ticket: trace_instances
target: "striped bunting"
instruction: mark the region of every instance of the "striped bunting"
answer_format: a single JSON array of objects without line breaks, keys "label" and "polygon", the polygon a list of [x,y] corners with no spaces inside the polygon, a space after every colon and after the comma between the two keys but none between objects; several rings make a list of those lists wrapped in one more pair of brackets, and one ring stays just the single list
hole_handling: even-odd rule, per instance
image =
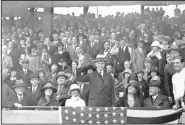
[{"label": "striped bunting", "polygon": [[133,109],[127,109],[127,123],[130,124],[157,124],[172,123],[176,123],[176,124],[181,122],[180,119],[180,118],[182,114],[182,109],[174,110],[170,109],[166,110],[155,110]]}]

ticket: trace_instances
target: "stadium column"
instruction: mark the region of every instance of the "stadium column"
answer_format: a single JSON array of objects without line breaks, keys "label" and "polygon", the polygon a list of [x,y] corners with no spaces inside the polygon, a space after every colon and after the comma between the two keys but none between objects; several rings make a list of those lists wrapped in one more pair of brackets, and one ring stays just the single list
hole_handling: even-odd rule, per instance
[{"label": "stadium column", "polygon": [[144,18],[144,7],[145,6],[141,5],[141,18],[143,23],[144,19],[143,21]]},{"label": "stadium column", "polygon": [[30,11],[29,16],[29,20],[28,18],[29,25],[30,23],[33,28],[34,26],[34,12],[35,8],[30,8],[30,9],[29,13]]},{"label": "stadium column", "polygon": [[85,15],[89,14],[88,13],[89,6],[84,6],[83,9],[83,14]]},{"label": "stadium column", "polygon": [[53,7],[49,7],[51,8],[44,8],[43,21],[43,26],[44,30],[43,28],[44,32],[44,33],[46,37],[50,37],[52,32],[52,27],[53,13],[54,10]]}]

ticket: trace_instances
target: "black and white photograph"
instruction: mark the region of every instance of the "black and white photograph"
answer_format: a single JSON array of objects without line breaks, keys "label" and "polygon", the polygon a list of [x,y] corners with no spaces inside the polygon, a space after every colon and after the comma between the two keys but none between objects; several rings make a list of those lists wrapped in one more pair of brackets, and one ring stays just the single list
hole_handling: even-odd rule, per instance
[{"label": "black and white photograph", "polygon": [[1,1],[1,124],[171,124],[185,124],[185,1],[51,1]]}]

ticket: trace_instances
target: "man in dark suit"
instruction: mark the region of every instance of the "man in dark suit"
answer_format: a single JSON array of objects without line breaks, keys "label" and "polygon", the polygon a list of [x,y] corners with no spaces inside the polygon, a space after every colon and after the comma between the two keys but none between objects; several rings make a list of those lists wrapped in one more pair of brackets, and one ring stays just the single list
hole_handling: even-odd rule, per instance
[{"label": "man in dark suit", "polygon": [[95,41],[94,35],[90,35],[89,38],[90,42],[90,46],[88,52],[91,56],[94,60],[98,54],[99,52],[100,54],[100,44],[99,43]]},{"label": "man in dark suit", "polygon": [[79,61],[79,65],[77,69],[77,73],[76,80],[80,82],[89,82],[90,88],[91,88],[89,92],[88,101],[88,106],[93,107],[113,107],[115,104],[115,97],[113,80],[111,76],[104,71],[106,59],[102,56],[101,55],[97,55],[96,61],[95,59],[94,61],[97,68],[97,71],[94,71],[94,72],[84,76],[81,75],[81,64],[84,63]]},{"label": "man in dark suit", "polygon": [[144,100],[144,106],[146,107],[158,109],[166,109],[170,108],[170,103],[168,97],[159,93],[160,91],[160,82],[156,80],[152,80],[149,85],[149,97]]},{"label": "man in dark suit", "polygon": [[13,87],[15,90],[16,94],[12,95],[10,95],[7,99],[8,101],[12,101],[14,103],[18,103],[24,106],[34,106],[35,104],[33,98],[25,93],[25,89],[27,86],[27,84],[24,84],[22,79],[20,80],[18,80],[16,81],[14,86]]},{"label": "man in dark suit", "polygon": [[57,87],[58,88],[56,94],[55,95],[57,100],[60,100],[60,102],[63,102],[62,104],[66,104],[64,102],[65,102],[65,100],[71,97],[68,93],[69,89],[70,89],[70,85],[67,84],[67,82],[68,76],[63,72],[59,72],[56,77]]},{"label": "man in dark suit", "polygon": [[68,46],[67,50],[71,58],[72,60],[76,54],[76,50],[75,49],[77,45],[77,38],[76,37],[72,37],[72,44]]},{"label": "man in dark suit", "polygon": [[48,53],[51,57],[54,55],[55,51],[56,48],[53,46],[51,44],[50,38],[47,37],[47,39],[46,37],[44,43],[47,49]]},{"label": "man in dark suit", "polygon": [[37,104],[41,97],[41,90],[40,92],[41,88],[39,85],[39,80],[37,75],[36,74],[32,74],[30,78],[28,79],[30,79],[31,87],[26,90],[26,93],[31,96],[32,96],[35,104]]},{"label": "man in dark suit", "polygon": [[21,68],[19,72],[18,70],[18,75],[22,78],[25,84],[29,85],[29,78],[32,74],[33,72],[32,71],[28,69],[29,65],[29,60],[26,59],[22,61],[22,68]]}]

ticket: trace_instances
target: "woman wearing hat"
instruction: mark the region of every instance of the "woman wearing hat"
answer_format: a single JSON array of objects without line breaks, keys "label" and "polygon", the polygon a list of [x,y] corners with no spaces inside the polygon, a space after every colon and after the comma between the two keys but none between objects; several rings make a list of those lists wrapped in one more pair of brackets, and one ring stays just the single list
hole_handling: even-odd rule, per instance
[{"label": "woman wearing hat", "polygon": [[85,101],[80,98],[79,96],[81,91],[79,86],[77,84],[73,84],[70,86],[69,95],[71,95],[71,98],[66,100],[65,105],[65,106],[70,107],[85,107],[86,105],[85,106]]},{"label": "woman wearing hat", "polygon": [[152,47],[152,51],[146,56],[149,57],[150,57],[152,62],[153,67],[154,66],[157,66],[159,70],[160,75],[163,76],[164,74],[164,70],[163,70],[165,66],[165,62],[166,63],[164,59],[163,58],[160,48],[161,48],[161,44],[157,41],[154,41],[151,46]]},{"label": "woman wearing hat", "polygon": [[42,96],[37,105],[38,106],[55,106],[58,102],[57,103],[54,101],[55,99],[54,93],[58,90],[50,83],[52,82],[46,82],[46,83],[43,88],[42,90],[41,88]]},{"label": "woman wearing hat", "polygon": [[128,86],[125,91],[125,95],[121,98],[119,100],[117,103],[117,106],[122,107],[142,107],[143,105],[142,99],[141,101],[140,98],[140,90],[138,85],[137,82],[130,82]]},{"label": "woman wearing hat", "polygon": [[137,70],[135,73],[137,77],[138,81],[138,84],[140,88],[141,93],[140,97],[142,98],[140,99],[144,101],[145,98],[148,97],[148,85],[146,81],[145,81],[143,77],[144,73],[144,71],[142,70]]},{"label": "woman wearing hat", "polygon": [[48,79],[46,75],[44,70],[43,69],[39,69],[37,72],[38,77],[39,79],[40,85],[42,88],[45,84],[47,80],[48,82]]}]

